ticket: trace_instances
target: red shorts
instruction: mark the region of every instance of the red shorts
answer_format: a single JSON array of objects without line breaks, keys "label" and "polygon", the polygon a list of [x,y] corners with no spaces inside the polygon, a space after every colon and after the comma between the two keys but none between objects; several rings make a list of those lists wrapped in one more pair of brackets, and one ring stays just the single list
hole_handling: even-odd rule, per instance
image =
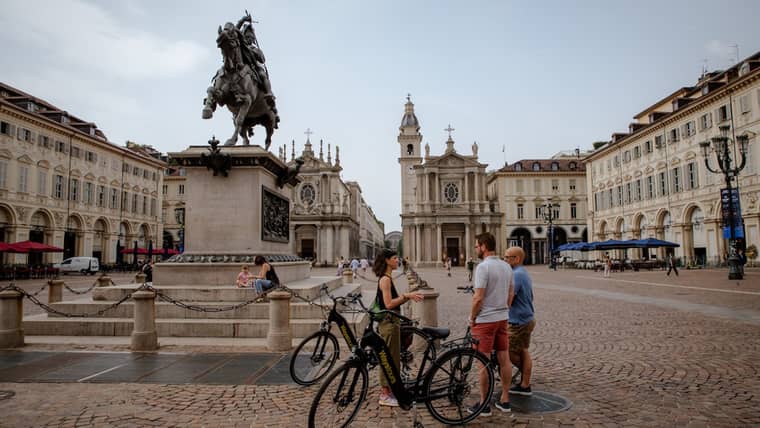
[{"label": "red shorts", "polygon": [[508,326],[506,320],[496,322],[475,324],[471,330],[472,337],[479,340],[479,344],[475,346],[477,350],[489,357],[492,350],[501,351],[509,351],[509,345]]}]

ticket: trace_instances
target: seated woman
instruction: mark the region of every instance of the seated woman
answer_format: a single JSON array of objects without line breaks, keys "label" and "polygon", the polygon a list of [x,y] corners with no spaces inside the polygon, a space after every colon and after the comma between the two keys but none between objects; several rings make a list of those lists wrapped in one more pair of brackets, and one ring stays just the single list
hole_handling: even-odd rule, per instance
[{"label": "seated woman", "polygon": [[237,277],[236,282],[236,287],[241,288],[247,287],[249,282],[253,277],[250,273],[247,265],[243,265],[240,272]]},{"label": "seated woman", "polygon": [[273,288],[277,285],[279,285],[279,280],[273,266],[262,256],[256,256],[253,263],[257,266],[260,266],[260,270],[258,275],[253,276],[254,280],[254,286],[257,294],[261,294]]}]

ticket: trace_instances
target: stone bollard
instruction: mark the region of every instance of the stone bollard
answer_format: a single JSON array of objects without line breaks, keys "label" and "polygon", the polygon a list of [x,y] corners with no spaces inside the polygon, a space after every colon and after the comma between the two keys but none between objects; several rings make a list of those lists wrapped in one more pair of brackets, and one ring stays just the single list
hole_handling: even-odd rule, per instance
[{"label": "stone bollard", "polygon": [[156,315],[155,310],[155,292],[149,291],[137,291],[132,296],[134,303],[134,322],[133,331],[131,335],[131,342],[130,349],[133,351],[152,351],[158,349],[158,344],[155,319]]},{"label": "stone bollard", "polygon": [[22,328],[22,321],[23,309],[22,304],[23,294],[14,290],[7,290],[0,293],[0,349],[5,348],[12,348],[24,346],[24,332]]},{"label": "stone bollard", "polygon": [[144,273],[140,272],[135,275],[135,283],[141,285],[145,283],[146,276]]},{"label": "stone bollard", "polygon": [[267,335],[267,348],[271,351],[287,351],[291,349],[292,341],[290,323],[290,301],[292,296],[289,292],[281,291],[273,291],[267,294],[269,301],[269,329]]},{"label": "stone bollard", "polygon": [[342,276],[342,284],[349,284],[353,283],[353,272],[349,269],[344,269]]},{"label": "stone bollard", "polygon": [[106,275],[101,275],[97,280],[98,284],[97,287],[105,287],[110,286],[112,281],[111,277]]},{"label": "stone bollard", "polygon": [[420,319],[420,326],[438,327],[437,299],[440,294],[432,288],[418,290],[423,294],[423,300],[419,303],[418,308]]},{"label": "stone bollard", "polygon": [[63,290],[64,280],[57,279],[53,279],[48,282],[48,303],[54,303],[62,301],[62,294]]}]

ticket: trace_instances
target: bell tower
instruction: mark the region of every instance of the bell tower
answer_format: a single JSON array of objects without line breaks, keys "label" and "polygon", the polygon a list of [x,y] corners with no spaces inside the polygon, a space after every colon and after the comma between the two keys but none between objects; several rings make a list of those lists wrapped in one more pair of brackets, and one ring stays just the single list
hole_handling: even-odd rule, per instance
[{"label": "bell tower", "polygon": [[419,122],[414,111],[414,105],[411,101],[411,97],[408,93],[405,107],[405,111],[399,128],[400,132],[397,140],[399,145],[400,155],[398,160],[401,168],[401,188],[402,202],[401,211],[402,215],[407,214],[415,210],[416,203],[415,199],[416,177],[415,166],[422,164],[421,149],[422,134],[419,133],[420,127]]}]

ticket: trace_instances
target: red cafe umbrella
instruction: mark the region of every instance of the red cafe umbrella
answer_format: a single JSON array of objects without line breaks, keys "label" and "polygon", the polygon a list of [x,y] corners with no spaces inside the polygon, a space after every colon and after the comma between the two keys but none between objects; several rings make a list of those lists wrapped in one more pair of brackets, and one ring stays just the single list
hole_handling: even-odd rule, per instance
[{"label": "red cafe umbrella", "polygon": [[[121,253],[122,254],[134,254],[135,250],[134,248],[124,248],[120,251]],[[148,250],[144,248],[137,248],[137,254],[143,255],[148,254]]]},{"label": "red cafe umbrella", "polygon": [[0,252],[24,252],[22,251],[14,251],[14,248],[9,244],[4,242],[0,242]]},{"label": "red cafe umbrella", "polygon": [[11,249],[10,252],[18,252],[22,253],[33,252],[61,252],[65,251],[61,248],[46,244],[42,243],[35,242],[28,240],[10,244]]}]

